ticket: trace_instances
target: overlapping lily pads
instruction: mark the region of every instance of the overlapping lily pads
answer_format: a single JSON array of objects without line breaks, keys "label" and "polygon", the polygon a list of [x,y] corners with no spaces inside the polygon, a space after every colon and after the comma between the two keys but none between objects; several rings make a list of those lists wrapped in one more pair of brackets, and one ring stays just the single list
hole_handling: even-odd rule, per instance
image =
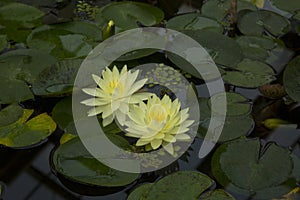
[{"label": "overlapping lily pads", "polygon": [[39,74],[39,75],[34,83],[32,88],[35,95],[42,96],[63,96],[71,94],[71,93],[73,89],[73,84],[79,68],[81,64],[82,60],[80,59],[71,59],[69,60],[64,60],[57,63],[47,68]]},{"label": "overlapping lily pads", "polygon": [[39,115],[29,120],[30,116],[33,114],[33,110],[26,109],[22,109],[22,115],[16,121],[16,116],[13,116],[14,113],[18,114],[19,117],[20,111],[20,107],[13,104],[5,109],[0,111],[0,116],[5,114],[10,113],[10,114],[6,116],[10,118],[9,119],[2,117],[0,119],[0,125],[1,123],[0,132],[0,144],[4,145],[4,146],[16,148],[25,147],[31,146],[37,144],[47,138],[51,134],[55,131],[56,125],[52,118],[45,113]]},{"label": "overlapping lily pads", "polygon": [[199,172],[193,171],[180,171],[182,172],[177,172],[167,176],[163,178],[157,182],[153,184],[146,184],[142,185],[137,188],[128,196],[128,200],[136,200],[140,199],[151,200],[161,200],[170,199],[174,200],[191,199],[197,199],[200,195],[200,199],[210,200],[217,199],[221,196],[225,200],[231,200],[235,199],[232,196],[221,190],[217,190],[201,195],[204,191],[210,188],[215,182],[206,175]]},{"label": "overlapping lily pads", "polygon": [[0,103],[6,104],[28,100],[33,98],[33,95],[28,85],[28,84],[32,84],[35,80],[37,75],[43,70],[52,64],[57,62],[55,58],[47,54],[40,52],[36,50],[24,49],[10,51],[0,56],[0,87],[1,91],[0,96]]},{"label": "overlapping lily pads", "polygon": [[128,1],[126,2],[118,2],[109,4],[101,8],[96,18],[96,22],[101,25],[106,24],[109,20],[113,20],[116,26],[122,30],[126,30],[139,27],[138,23],[139,23],[145,26],[151,26],[160,23],[164,17],[164,13],[158,8],[145,3],[133,2]]},{"label": "overlapping lily pads", "polygon": [[0,7],[0,23],[1,25],[0,34],[5,34],[9,37],[8,38],[13,40],[17,42],[23,42],[25,41],[27,36],[31,31],[31,29],[41,24],[41,19],[44,15],[44,13],[38,9],[29,5],[20,3],[11,3]]},{"label": "overlapping lily pads", "polygon": [[286,33],[290,30],[290,22],[284,17],[276,13],[270,11],[264,10],[261,10],[257,11],[249,12],[243,15],[238,21],[238,27],[241,32],[246,35],[259,36],[261,36],[265,34],[265,33],[270,34],[277,37],[282,35]]},{"label": "overlapping lily pads", "polygon": [[255,88],[266,84],[271,82],[276,79],[275,78],[275,73],[273,69],[268,65],[264,63],[247,59],[244,59],[242,62],[238,63],[234,69],[230,70],[224,72],[223,77],[224,81],[235,86],[249,88]]},{"label": "overlapping lily pads", "polygon": [[270,199],[278,197],[286,193],[291,189],[292,185],[287,185],[286,183],[292,175],[293,167],[293,161],[290,153],[287,149],[280,147],[273,143],[269,145],[263,150],[261,148],[259,139],[249,139],[243,138],[223,144],[217,149],[212,158],[212,172],[219,183],[224,186],[227,190],[260,199]]},{"label": "overlapping lily pads", "polygon": [[180,15],[173,18],[168,21],[166,25],[166,28],[168,28],[180,31],[181,30],[201,30],[206,29],[204,30],[209,30],[221,33],[223,32],[223,28],[220,23],[216,21],[213,19],[205,17],[200,14],[196,13],[190,13],[188,14]]},{"label": "overlapping lily pads", "polygon": [[[207,16],[212,18],[215,19],[220,22],[224,21],[226,17],[229,13],[230,5],[230,0],[222,0],[224,1],[216,0],[209,0],[202,6],[201,13],[205,16]],[[238,0],[237,2],[237,6],[238,12],[242,10],[257,10],[257,8],[251,3],[247,1],[242,0]]]},{"label": "overlapping lily pads", "polygon": [[8,47],[7,36],[5,35],[0,35],[0,52],[6,48]]},{"label": "overlapping lily pads", "polygon": [[134,174],[122,172],[113,169],[101,163],[88,152],[83,145],[78,137],[76,137],[59,146],[55,151],[53,155],[52,161],[56,172],[73,181],[79,183],[86,185],[106,187],[118,187],[127,185],[135,181],[139,176],[139,174]]},{"label": "overlapping lily pads", "polygon": [[289,63],[284,72],[283,80],[284,82],[284,86],[287,93],[293,100],[300,102],[300,56],[299,56],[295,58]]},{"label": "overlapping lily pads", "polygon": [[[51,26],[45,25],[33,30],[27,39],[27,43],[30,48],[36,49],[41,51],[46,52],[54,56],[59,59],[72,58],[76,58],[80,57],[85,56],[93,49],[93,41],[90,41],[88,37],[85,35],[86,33],[79,31],[77,27],[76,28],[74,24],[66,30],[59,28],[54,28]],[[73,30],[75,33],[69,30]]]}]

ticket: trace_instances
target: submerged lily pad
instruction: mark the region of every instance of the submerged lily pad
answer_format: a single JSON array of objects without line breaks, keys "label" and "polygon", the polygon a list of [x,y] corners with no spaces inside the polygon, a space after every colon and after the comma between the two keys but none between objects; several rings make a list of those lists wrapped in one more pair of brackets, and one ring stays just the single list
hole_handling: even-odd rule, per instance
[{"label": "submerged lily pad", "polygon": [[71,94],[71,93],[73,89],[73,84],[79,68],[81,64],[82,60],[78,59],[71,59],[69,60],[64,60],[57,63],[45,69],[45,70],[40,73],[33,85],[33,91],[35,95],[42,96],[61,96]]},{"label": "submerged lily pad", "polygon": [[[56,125],[52,118],[45,113],[39,115],[29,120],[28,120],[33,113],[33,110],[23,109],[23,114],[18,120],[13,123],[8,124],[0,127],[0,144],[10,147],[17,148],[30,146],[38,143],[45,139],[55,131]],[[19,108],[17,106],[13,106],[8,109],[14,113],[19,112]],[[0,111],[1,112],[5,112],[8,110]]]},{"label": "submerged lily pad", "polygon": [[14,40],[18,42],[24,42],[28,34],[30,33],[31,29],[35,27],[41,23],[40,21],[41,19],[44,15],[44,13],[38,9],[29,5],[20,3],[11,3],[0,7],[0,23],[2,27],[0,30],[0,34],[5,34],[9,37],[7,38]]},{"label": "submerged lily pad", "polygon": [[228,190],[249,195],[253,198],[266,199],[270,199],[278,197],[289,191],[289,186],[281,186],[290,178],[293,167],[293,161],[288,150],[273,144],[268,145],[262,152],[259,139],[249,139],[243,138],[223,144],[217,149],[212,158],[212,171],[214,176],[220,184],[224,186]]},{"label": "submerged lily pad", "polygon": [[293,13],[299,10],[300,10],[300,1],[294,0],[284,0],[286,1],[278,0],[271,0],[271,1],[273,4],[274,5],[278,8],[282,10],[283,10]]},{"label": "submerged lily pad", "polygon": [[159,8],[152,6],[148,4],[137,2],[133,2],[127,1],[129,2],[119,2],[111,3],[101,8],[99,12],[96,17],[96,22],[100,24],[106,23],[110,20],[113,20],[116,26],[124,30],[126,30],[138,27],[138,22],[145,26],[151,26],[160,23],[164,17],[164,13]]},{"label": "submerged lily pad", "polygon": [[213,19],[205,17],[200,14],[196,13],[187,13],[189,14],[180,15],[173,18],[172,18],[167,22],[166,27],[167,28],[180,31],[183,30],[203,30],[203,29],[217,32],[221,33],[223,32],[223,28],[221,24]]},{"label": "submerged lily pad", "polygon": [[[61,28],[56,29],[51,26],[45,25],[33,30],[27,39],[27,43],[30,48],[37,49],[41,51],[46,52],[60,59],[68,58],[72,58],[86,56],[93,48],[93,42],[89,41],[88,37],[82,34],[71,32],[72,26],[69,30],[59,29]],[[76,27],[75,31],[79,32]]]},{"label": "submerged lily pad", "polygon": [[220,198],[226,200],[234,200],[233,197],[222,190],[215,190],[207,193],[201,194],[205,191],[211,187],[215,182],[206,175],[199,172],[193,171],[180,171],[164,177],[157,182],[153,184],[144,184],[138,187],[128,196],[128,200],[138,200],[142,199],[147,200],[161,200],[170,199],[174,200],[191,199],[197,199],[200,195],[199,199],[210,200],[220,200]]},{"label": "submerged lily pad", "polygon": [[258,10],[260,11],[249,12],[243,15],[238,21],[238,27],[241,32],[246,35],[260,36],[266,33],[266,32],[272,35],[276,36],[280,36],[286,33],[290,30],[290,22],[284,17],[276,13],[270,11],[264,10]]},{"label": "submerged lily pad", "polygon": [[226,71],[224,72],[223,77],[224,81],[231,84],[235,86],[249,88],[255,88],[266,84],[271,82],[276,79],[275,78],[275,73],[273,69],[271,67],[264,63],[257,61],[247,60],[249,59],[244,59],[244,60],[235,66],[234,70]]},{"label": "submerged lily pad", "polygon": [[284,86],[287,93],[293,100],[300,102],[300,56],[299,56],[290,61],[284,72],[283,79]]},{"label": "submerged lily pad", "polygon": [[55,151],[53,155],[52,160],[54,168],[58,173],[71,180],[82,184],[94,186],[111,187],[118,187],[127,185],[131,183],[136,180],[139,176],[139,174],[127,173],[123,172],[110,168],[105,165],[101,163],[89,153],[83,145],[78,137],[76,137],[59,146]]},{"label": "submerged lily pad", "polygon": [[[230,0],[207,0],[202,7],[201,12],[204,16],[207,16],[211,18],[215,19],[220,22],[221,22],[227,18],[225,17],[229,14],[230,4]],[[251,3],[246,1],[240,0],[238,0],[237,3],[237,8],[238,12],[242,10],[257,10],[257,8]]]}]

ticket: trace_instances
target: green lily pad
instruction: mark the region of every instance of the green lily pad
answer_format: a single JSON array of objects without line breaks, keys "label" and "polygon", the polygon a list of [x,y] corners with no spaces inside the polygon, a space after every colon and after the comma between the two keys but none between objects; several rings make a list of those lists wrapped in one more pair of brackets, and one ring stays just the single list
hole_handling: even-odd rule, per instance
[{"label": "green lily pad", "polygon": [[35,80],[38,74],[43,70],[51,65],[56,63],[58,61],[54,57],[48,54],[32,49],[20,49],[18,50],[10,51],[4,54],[0,55],[0,71],[1,69],[0,77],[2,76],[13,80],[15,79],[25,81],[32,84]]},{"label": "green lily pad", "polygon": [[268,145],[264,151],[261,150],[259,139],[251,139],[243,138],[223,144],[217,149],[212,158],[212,171],[214,176],[220,184],[224,186],[227,190],[250,195],[253,198],[271,199],[282,195],[289,191],[289,187],[282,187],[282,185],[290,178],[293,167],[293,161],[288,150],[273,144]]},{"label": "green lily pad", "polygon": [[71,97],[67,97],[63,99],[56,104],[52,111],[52,116],[54,121],[56,122],[60,129],[65,130],[65,128],[67,128],[69,124],[73,122],[72,109],[72,99]]},{"label": "green lily pad", "polygon": [[247,58],[254,60],[265,61],[269,56],[269,51],[276,47],[276,43],[270,38],[266,37],[248,36],[240,36],[242,37],[238,37],[237,40],[236,40],[241,47],[243,51],[244,56]]},{"label": "green lily pad", "polygon": [[12,104],[8,106],[0,111],[0,127],[3,126],[5,126],[13,123],[17,121],[23,114],[23,109],[17,104]]},{"label": "green lily pad", "polygon": [[[211,18],[215,19],[220,22],[221,22],[225,19],[229,12],[230,6],[230,0],[222,0],[224,1],[218,0],[209,0],[202,6],[201,13],[205,16],[207,16]],[[246,1],[238,0],[237,5],[238,12],[242,10],[257,10],[257,8],[251,3]]]},{"label": "green lily pad", "polygon": [[69,60],[64,60],[57,63],[47,68],[39,74],[39,75],[33,85],[32,89],[34,94],[40,96],[62,96],[67,95],[72,93],[73,88],[73,84],[79,68],[82,62],[82,60],[78,59],[71,59]]},{"label": "green lily pad", "polygon": [[284,17],[276,13],[270,11],[264,10],[258,10],[260,11],[249,12],[243,15],[238,21],[238,27],[241,32],[246,35],[259,36],[263,36],[266,32],[275,36],[280,36],[286,33],[290,30],[290,22]]},{"label": "green lily pad", "polygon": [[228,193],[223,190],[219,189],[216,190],[212,191],[211,191],[204,194],[198,199],[201,200],[234,200],[235,198],[233,197]]},{"label": "green lily pad", "polygon": [[274,5],[278,8],[282,10],[283,10],[293,13],[299,10],[300,10],[300,2],[296,0],[284,0],[286,1],[278,0],[271,0],[271,1],[273,4]]},{"label": "green lily pad", "polygon": [[204,174],[194,171],[180,171],[166,176],[155,183],[150,183],[141,185],[131,192],[128,197],[128,200],[151,200],[158,199],[156,200],[170,199],[174,200],[189,199],[197,199],[200,195],[199,199],[212,200],[234,200],[234,198],[223,190],[218,189],[218,190],[211,191],[204,193],[203,192],[211,187],[214,183],[214,181]]},{"label": "green lily pad", "polygon": [[148,192],[152,186],[154,184],[149,183],[148,184],[144,184],[138,187],[130,193],[127,199],[128,200],[139,200],[143,199],[145,200],[148,193]]},{"label": "green lily pad", "polygon": [[60,29],[72,32],[72,33],[79,34],[86,36],[87,38],[96,42],[99,41],[101,41],[102,38],[101,33],[101,29],[94,24],[89,22],[73,21],[75,22],[71,22],[56,24],[50,26],[54,28],[55,29]]},{"label": "green lily pad", "polygon": [[293,18],[294,19],[298,20],[299,22],[300,20],[300,11],[294,15]]},{"label": "green lily pad", "polygon": [[[33,114],[34,110],[23,109],[23,114],[18,120],[13,123],[6,125],[0,127],[0,144],[10,147],[17,148],[30,146],[36,144],[40,142],[46,138],[54,132],[56,128],[56,125],[52,118],[45,113],[39,115],[29,120],[30,116]],[[15,106],[8,109],[12,112],[15,113],[19,112],[19,108]],[[5,113],[8,110],[3,110],[5,111],[0,111]]]},{"label": "green lily pad", "polygon": [[109,20],[113,20],[116,26],[123,30],[126,30],[138,27],[138,22],[145,26],[152,26],[161,22],[164,17],[164,13],[158,8],[145,3],[133,2],[127,1],[129,2],[119,2],[111,3],[101,8],[99,12],[96,17],[96,22],[99,24],[106,24]]},{"label": "green lily pad", "polygon": [[59,59],[72,58],[86,56],[93,48],[92,42],[87,38],[87,36],[62,29],[56,29],[48,25],[44,25],[32,31],[30,35],[28,36],[27,41],[28,46],[31,48],[46,52],[54,56]]},{"label": "green lily pad", "polygon": [[41,19],[44,15],[44,13],[38,9],[29,5],[20,3],[11,3],[0,7],[0,23],[2,26],[1,31],[0,29],[0,34],[5,34],[9,37],[7,38],[14,40],[18,42],[23,42],[25,41],[28,34],[30,33],[31,29],[41,24]]},{"label": "green lily pad", "polygon": [[271,67],[264,63],[258,61],[248,60],[249,59],[244,59],[243,61],[236,65],[235,70],[227,71],[224,72],[223,76],[223,80],[226,82],[231,84],[235,86],[249,88],[255,88],[266,84],[271,82],[276,79],[275,78],[275,73],[273,69]]},{"label": "green lily pad", "polygon": [[180,15],[172,18],[167,22],[166,27],[167,28],[180,31],[183,30],[203,30],[203,29],[217,32],[221,33],[223,32],[223,28],[221,24],[213,19],[205,17],[200,14],[196,13],[187,13],[189,14]]},{"label": "green lily pad", "polygon": [[0,104],[8,104],[17,102],[21,102],[26,100],[33,99],[34,97],[31,91],[28,86],[24,81],[16,80],[12,80],[5,77],[0,76],[0,92],[1,90],[0,97]]},{"label": "green lily pad", "polygon": [[40,52],[36,50],[26,49],[22,49],[18,50],[10,51],[0,56],[0,87],[1,91],[0,96],[0,103],[7,104],[24,101],[29,99],[33,99],[34,97],[28,85],[33,83],[39,73],[50,65],[57,62],[55,58],[47,54]]},{"label": "green lily pad", "polygon": [[[255,124],[253,118],[249,116],[245,116],[237,117],[233,117],[227,116],[224,125],[222,132],[218,140],[218,142],[224,142],[239,138],[240,137],[245,136],[250,132],[248,131],[252,130]],[[198,131],[198,135],[202,138],[204,138],[207,133],[208,128],[210,120],[209,118],[200,123]],[[217,119],[214,120],[218,120],[218,117]]]},{"label": "green lily pad", "polygon": [[82,184],[94,186],[111,187],[115,187],[124,186],[129,184],[136,180],[139,176],[139,174],[135,174],[122,172],[108,167],[100,162],[91,155],[89,153],[85,148],[78,137],[76,137],[59,146],[55,151],[53,155],[52,161],[55,169],[58,173],[71,180]]},{"label": "green lily pad", "polygon": [[6,48],[8,47],[7,36],[5,35],[0,35],[0,52]]},{"label": "green lily pad", "polygon": [[[216,106],[222,106],[224,105],[219,105],[217,102],[220,97],[224,95],[226,95],[227,103],[227,109],[226,116],[243,116],[248,115],[251,111],[251,106],[249,100],[240,94],[238,93],[231,92],[227,92],[225,93],[218,93],[212,96],[211,98],[213,102],[216,102]],[[210,108],[211,106],[211,101],[208,101],[208,104]],[[218,107],[216,107],[216,112],[218,112],[218,110],[222,110],[223,109],[218,109]]]},{"label": "green lily pad", "polygon": [[290,62],[287,66],[284,72],[283,79],[285,90],[290,97],[294,100],[300,102],[300,56],[299,56],[290,61]]}]

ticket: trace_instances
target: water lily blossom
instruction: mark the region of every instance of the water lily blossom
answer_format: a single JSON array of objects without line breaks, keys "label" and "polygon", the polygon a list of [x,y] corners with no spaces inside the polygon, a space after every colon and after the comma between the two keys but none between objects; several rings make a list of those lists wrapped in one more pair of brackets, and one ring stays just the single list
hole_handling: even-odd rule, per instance
[{"label": "water lily blossom", "polygon": [[173,144],[177,141],[186,141],[190,139],[189,135],[185,134],[189,129],[188,127],[193,124],[194,120],[188,120],[189,114],[188,115],[189,108],[187,108],[180,110],[181,105],[178,99],[172,101],[168,95],[166,95],[161,99],[154,95],[148,98],[147,104],[141,101],[138,105],[134,105],[130,110],[128,115],[129,119],[125,121],[125,125],[129,128],[126,128],[126,136],[132,137],[139,138],[135,146],[146,146],[146,150],[153,150],[157,149],[161,146],[168,152],[174,156],[174,151]]},{"label": "water lily blossom", "polygon": [[96,75],[92,75],[93,80],[96,82],[98,87],[94,88],[84,88],[83,92],[94,97],[80,102],[88,106],[94,107],[88,111],[88,116],[94,116],[102,113],[103,122],[103,126],[110,124],[116,117],[118,121],[122,126],[126,116],[129,111],[129,104],[135,104],[143,100],[145,100],[152,94],[143,92],[135,93],[143,87],[147,80],[147,79],[136,81],[139,73],[139,69],[133,72],[127,70],[126,64],[119,73],[119,71],[115,65],[111,71],[108,67],[102,72],[102,78]]}]

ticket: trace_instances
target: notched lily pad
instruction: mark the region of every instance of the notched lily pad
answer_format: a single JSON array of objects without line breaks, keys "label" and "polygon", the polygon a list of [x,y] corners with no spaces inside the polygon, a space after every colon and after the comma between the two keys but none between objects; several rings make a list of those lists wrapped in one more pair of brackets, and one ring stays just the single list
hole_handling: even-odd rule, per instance
[{"label": "notched lily pad", "polygon": [[82,60],[78,59],[73,59],[75,60],[70,59],[72,60],[64,60],[57,63],[46,69],[40,73],[33,85],[33,91],[35,95],[42,96],[62,96],[71,94],[73,89],[73,84],[79,68],[81,64]]},{"label": "notched lily pad", "polygon": [[133,2],[127,1],[129,2],[119,2],[111,3],[101,8],[99,12],[96,17],[96,22],[102,25],[106,23],[110,20],[113,20],[116,26],[123,30],[126,30],[138,27],[138,22],[145,26],[151,26],[160,23],[164,17],[164,13],[159,8],[152,6],[148,4],[137,2]]},{"label": "notched lily pad", "polygon": [[[45,113],[36,116],[29,120],[30,116],[33,114],[33,110],[22,109],[23,112],[21,117],[13,123],[7,124],[0,127],[0,144],[9,147],[18,148],[31,146],[37,144],[45,139],[55,131],[56,125],[52,118]],[[8,108],[12,113],[16,113],[20,112],[20,108],[17,106],[13,106]],[[7,110],[2,110],[0,113],[4,112],[4,115]]]},{"label": "notched lily pad", "polygon": [[203,29],[217,32],[221,33],[223,32],[223,28],[221,24],[213,19],[205,17],[200,14],[196,13],[187,13],[189,14],[180,15],[172,18],[167,22],[166,27],[167,28],[177,30],[179,31],[184,30],[203,30]]},{"label": "notched lily pad", "polygon": [[290,61],[284,72],[283,79],[284,86],[287,93],[293,100],[300,102],[300,56],[299,56]]},{"label": "notched lily pad", "polygon": [[62,175],[68,179],[72,181],[86,185],[94,186],[109,187],[118,187],[127,185],[131,183],[136,180],[139,176],[139,174],[135,174],[118,171],[107,166],[101,163],[89,153],[80,141],[79,136],[72,139],[61,145],[54,151],[52,159],[54,169],[58,173]]},{"label": "notched lily pad", "polygon": [[238,21],[238,27],[241,32],[246,35],[260,36],[265,34],[266,33],[270,34],[277,37],[282,35],[286,33],[290,30],[290,22],[284,17],[276,13],[270,11],[264,10],[258,10],[260,11],[249,12],[243,15]]},{"label": "notched lily pad", "polygon": [[271,67],[264,63],[257,61],[250,60],[246,59],[244,59],[244,60],[236,65],[233,70],[229,70],[224,72],[223,77],[224,81],[235,86],[249,88],[255,88],[266,84],[271,82],[276,79],[275,78],[275,73],[273,69]]},{"label": "notched lily pad", "polygon": [[259,139],[248,139],[244,138],[225,143],[223,144],[217,149],[212,158],[212,171],[214,176],[220,184],[224,186],[227,190],[251,196],[252,198],[265,199],[270,199],[278,197],[289,191],[289,186],[283,185],[291,176],[293,168],[293,161],[290,153],[287,149],[280,147],[273,143],[268,145],[264,150],[261,150],[260,142]]}]

